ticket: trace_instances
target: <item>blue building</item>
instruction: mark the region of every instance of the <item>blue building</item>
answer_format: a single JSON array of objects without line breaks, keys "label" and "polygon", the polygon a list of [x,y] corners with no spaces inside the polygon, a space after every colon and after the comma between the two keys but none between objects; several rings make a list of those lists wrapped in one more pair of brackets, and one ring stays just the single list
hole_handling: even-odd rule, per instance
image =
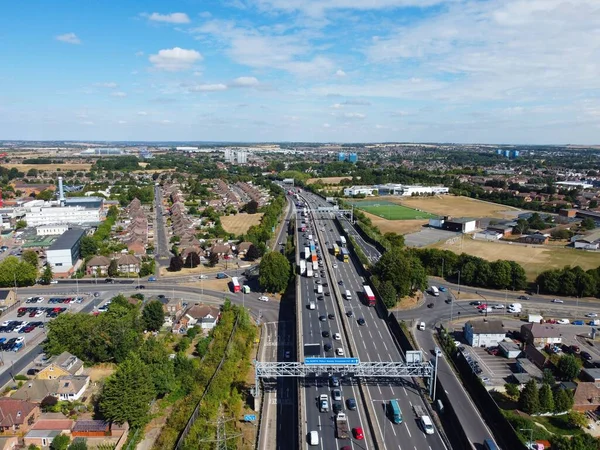
[{"label": "blue building", "polygon": [[520,154],[521,153],[517,150],[514,150],[512,153],[512,157],[514,158],[518,158]]},{"label": "blue building", "polygon": [[510,153],[512,153],[508,150],[506,150],[504,151],[504,155],[506,158],[510,158]]},{"label": "blue building", "polygon": [[343,152],[339,152],[338,155],[338,161],[341,162],[346,160],[346,154]]},{"label": "blue building", "polygon": [[358,161],[358,157],[357,153],[350,153],[349,155],[348,153],[348,158],[349,162],[354,163],[356,163]]},{"label": "blue building", "polygon": [[496,152],[498,155],[502,155],[503,151],[501,149],[497,149]]}]

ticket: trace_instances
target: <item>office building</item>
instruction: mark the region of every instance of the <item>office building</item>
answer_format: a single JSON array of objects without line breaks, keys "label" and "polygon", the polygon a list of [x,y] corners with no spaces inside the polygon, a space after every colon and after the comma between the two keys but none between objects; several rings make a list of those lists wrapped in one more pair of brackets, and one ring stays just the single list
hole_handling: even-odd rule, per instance
[{"label": "office building", "polygon": [[44,207],[34,206],[27,209],[25,213],[25,219],[28,225],[32,227],[37,227],[42,225],[61,224],[95,224],[100,222],[100,209],[90,209],[80,206],[74,206]]},{"label": "office building", "polygon": [[71,273],[75,264],[80,256],[80,250],[81,240],[85,233],[84,229],[78,228],[71,228],[64,233],[46,250],[47,262],[51,267],[54,273],[60,276]]}]

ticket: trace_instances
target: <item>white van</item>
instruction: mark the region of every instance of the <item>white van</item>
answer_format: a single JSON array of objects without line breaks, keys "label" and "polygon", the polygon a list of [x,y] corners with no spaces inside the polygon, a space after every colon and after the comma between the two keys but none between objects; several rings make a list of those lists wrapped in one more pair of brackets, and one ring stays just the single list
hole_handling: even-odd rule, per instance
[{"label": "white van", "polygon": [[424,331],[426,326],[425,327],[425,322],[420,322],[417,327],[418,330],[423,331]]},{"label": "white van", "polygon": [[516,309],[521,310],[522,308],[522,304],[518,303],[513,303],[508,306],[509,309]]},{"label": "white van", "polygon": [[345,293],[345,297],[347,300],[351,300],[352,296],[350,291],[348,290],[346,290]]},{"label": "white van", "polygon": [[424,432],[427,434],[434,434],[434,429],[433,424],[429,416],[425,415],[421,416],[420,420],[423,427]]},{"label": "white van", "polygon": [[323,286],[321,285],[317,285],[317,286],[316,290],[318,294],[322,294],[323,292]]},{"label": "white van", "polygon": [[316,305],[315,302],[310,302],[309,304],[309,308],[310,310],[314,310],[316,309]]},{"label": "white van", "polygon": [[320,445],[319,444],[319,438],[318,431],[317,431],[314,430],[309,432],[308,441],[309,441],[309,445],[314,446]]}]

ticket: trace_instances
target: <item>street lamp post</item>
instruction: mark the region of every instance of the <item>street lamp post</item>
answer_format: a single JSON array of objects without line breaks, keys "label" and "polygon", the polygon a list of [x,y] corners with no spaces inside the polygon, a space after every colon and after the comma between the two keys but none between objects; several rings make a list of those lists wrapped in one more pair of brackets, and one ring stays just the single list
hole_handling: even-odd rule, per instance
[{"label": "street lamp post", "polygon": [[438,364],[438,359],[440,351],[440,348],[436,346],[435,349],[435,364],[433,378],[433,391],[432,400],[435,401],[436,395],[437,380]]},{"label": "street lamp post", "polygon": [[[458,290],[457,295],[458,293],[458,299],[460,296],[460,277],[461,273],[459,269],[458,274]],[[453,318],[453,309],[454,301],[451,302],[450,317],[450,323],[452,322]]]}]

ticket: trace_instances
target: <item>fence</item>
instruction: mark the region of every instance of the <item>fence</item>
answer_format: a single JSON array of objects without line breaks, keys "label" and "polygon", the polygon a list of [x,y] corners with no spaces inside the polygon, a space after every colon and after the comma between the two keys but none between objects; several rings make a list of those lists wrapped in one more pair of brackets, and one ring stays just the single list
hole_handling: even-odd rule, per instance
[{"label": "fence", "polygon": [[200,407],[202,402],[209,390],[213,380],[221,368],[225,360],[229,348],[239,322],[239,314],[238,314],[227,343],[223,356],[214,372],[208,382],[201,397],[198,402],[184,429],[182,431],[175,446],[175,450],[180,450],[183,446],[185,440],[198,417]]}]

